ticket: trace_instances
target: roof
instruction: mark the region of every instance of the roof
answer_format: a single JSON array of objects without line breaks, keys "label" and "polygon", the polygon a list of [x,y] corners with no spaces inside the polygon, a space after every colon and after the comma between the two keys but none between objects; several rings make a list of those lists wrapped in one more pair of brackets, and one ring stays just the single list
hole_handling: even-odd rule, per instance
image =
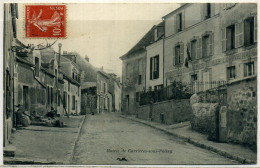
[{"label": "roof", "polygon": [[20,62],[28,65],[32,67],[34,67],[34,64],[28,60],[25,59],[17,56],[16,59],[16,60]]},{"label": "roof", "polygon": [[54,73],[49,69],[45,68],[41,66],[41,70],[42,70],[53,77],[55,77]]},{"label": "roof", "polygon": [[104,76],[108,79],[110,79],[111,76],[109,75],[105,72],[101,70],[98,70],[98,73],[102,74]]},{"label": "roof", "polygon": [[66,72],[60,71],[60,73],[62,73],[64,77],[64,79],[66,79],[72,83],[77,85],[80,86],[80,83],[73,79],[74,78],[68,77],[70,76],[65,73]]},{"label": "roof", "polygon": [[173,14],[174,14],[185,7],[189,4],[191,3],[183,3],[185,4],[180,4],[182,5],[173,11],[162,17],[162,19],[164,19],[172,15]]},{"label": "roof", "polygon": [[92,87],[96,87],[96,82],[85,82],[81,84],[81,89],[84,89]]},{"label": "roof", "polygon": [[[139,42],[124,55],[119,58],[122,60],[126,58],[130,55],[136,52],[136,51],[140,51],[145,50],[145,47],[149,45],[153,42],[154,42],[154,29],[157,27],[164,27],[164,22],[160,22],[159,24],[153,26],[143,37]],[[163,38],[164,34],[165,33],[161,34],[160,34],[156,41],[157,41]]]},{"label": "roof", "polygon": [[145,47],[150,44],[150,43],[153,39],[154,33],[153,35],[153,31],[154,25],[142,38],[138,43],[134,45],[135,46],[131,48],[127,53],[120,57],[121,61],[122,60],[126,58],[131,54],[137,51],[145,50]]}]

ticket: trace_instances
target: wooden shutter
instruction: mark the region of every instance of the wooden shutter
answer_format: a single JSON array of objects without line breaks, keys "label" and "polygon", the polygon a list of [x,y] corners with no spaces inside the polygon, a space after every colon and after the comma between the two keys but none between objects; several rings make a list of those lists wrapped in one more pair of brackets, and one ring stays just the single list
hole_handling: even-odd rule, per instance
[{"label": "wooden shutter", "polygon": [[211,3],[211,17],[215,15],[215,3]]},{"label": "wooden shutter", "polygon": [[223,52],[226,51],[226,40],[227,42],[226,35],[226,28],[223,28],[222,31],[222,50]]},{"label": "wooden shutter", "polygon": [[201,15],[202,20],[205,20],[207,9],[207,3],[202,3],[202,10],[201,14],[202,16]]},{"label": "wooden shutter", "polygon": [[184,45],[182,42],[180,45],[180,62],[181,64],[184,63]]},{"label": "wooden shutter", "polygon": [[180,21],[179,23],[179,17],[177,13],[175,17],[176,19],[175,18],[176,24],[175,22],[176,27],[175,25],[176,31],[174,32],[178,33],[178,30],[180,26],[179,25]]},{"label": "wooden shutter", "polygon": [[211,57],[214,53],[214,33],[211,33],[209,36],[209,54]]},{"label": "wooden shutter", "polygon": [[[191,49],[191,42],[188,42],[186,46],[187,46],[187,58],[188,60],[192,60]],[[189,59],[189,57],[190,57],[190,58]]]},{"label": "wooden shutter", "polygon": [[198,38],[197,43],[197,57],[198,59],[202,58],[202,38]]},{"label": "wooden shutter", "polygon": [[182,15],[182,30],[186,29],[185,28],[184,25],[185,27],[185,12],[183,10]]},{"label": "wooden shutter", "polygon": [[151,56],[150,61],[150,80],[152,80],[153,72],[153,58]]},{"label": "wooden shutter", "polygon": [[175,60],[175,45],[173,48],[173,65],[176,65]]},{"label": "wooden shutter", "polygon": [[254,42],[257,42],[257,15],[255,15],[254,18]]},{"label": "wooden shutter", "polygon": [[235,48],[237,48],[243,45],[244,41],[243,34],[243,22],[238,22],[240,23],[236,23],[235,26]]}]

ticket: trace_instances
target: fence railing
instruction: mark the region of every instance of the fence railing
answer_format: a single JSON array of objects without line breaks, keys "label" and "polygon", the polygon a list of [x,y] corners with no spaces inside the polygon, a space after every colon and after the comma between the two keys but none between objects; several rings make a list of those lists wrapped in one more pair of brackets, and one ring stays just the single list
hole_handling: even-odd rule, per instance
[{"label": "fence railing", "polygon": [[223,103],[225,102],[226,88],[226,81],[213,81],[209,82],[174,82],[170,85],[166,87],[152,91],[150,90],[140,93],[140,99],[139,103],[140,105],[144,105],[167,100],[176,99],[188,99],[195,93],[202,96],[204,102],[216,102]]}]

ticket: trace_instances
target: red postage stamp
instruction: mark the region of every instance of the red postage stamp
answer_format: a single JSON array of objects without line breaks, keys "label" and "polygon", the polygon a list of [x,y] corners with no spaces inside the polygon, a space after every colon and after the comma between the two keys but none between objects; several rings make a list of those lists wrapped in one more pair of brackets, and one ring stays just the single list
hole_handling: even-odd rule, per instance
[{"label": "red postage stamp", "polygon": [[30,38],[65,38],[66,36],[66,5],[25,5],[25,37]]}]

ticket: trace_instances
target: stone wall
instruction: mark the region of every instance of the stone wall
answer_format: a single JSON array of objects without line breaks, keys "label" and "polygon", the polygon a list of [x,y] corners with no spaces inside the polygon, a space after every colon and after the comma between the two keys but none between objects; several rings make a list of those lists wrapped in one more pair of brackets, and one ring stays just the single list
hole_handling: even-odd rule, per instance
[{"label": "stone wall", "polygon": [[208,135],[208,138],[211,140],[218,140],[218,119],[219,107],[218,103],[194,103],[192,106],[192,112],[191,121],[190,119],[192,129],[201,133]]},{"label": "stone wall", "polygon": [[138,109],[138,118],[144,119],[145,120],[149,119],[149,114],[151,111],[151,120],[155,121],[155,122],[167,124],[172,124],[187,121],[190,119],[191,112],[191,108],[190,104],[189,99],[182,99],[180,100],[170,100],[156,103],[149,105],[140,106]]},{"label": "stone wall", "polygon": [[257,130],[257,86],[256,77],[233,83],[228,86],[227,93],[228,102],[227,107],[227,141],[232,142],[243,144],[248,146],[255,150],[256,150]]}]

